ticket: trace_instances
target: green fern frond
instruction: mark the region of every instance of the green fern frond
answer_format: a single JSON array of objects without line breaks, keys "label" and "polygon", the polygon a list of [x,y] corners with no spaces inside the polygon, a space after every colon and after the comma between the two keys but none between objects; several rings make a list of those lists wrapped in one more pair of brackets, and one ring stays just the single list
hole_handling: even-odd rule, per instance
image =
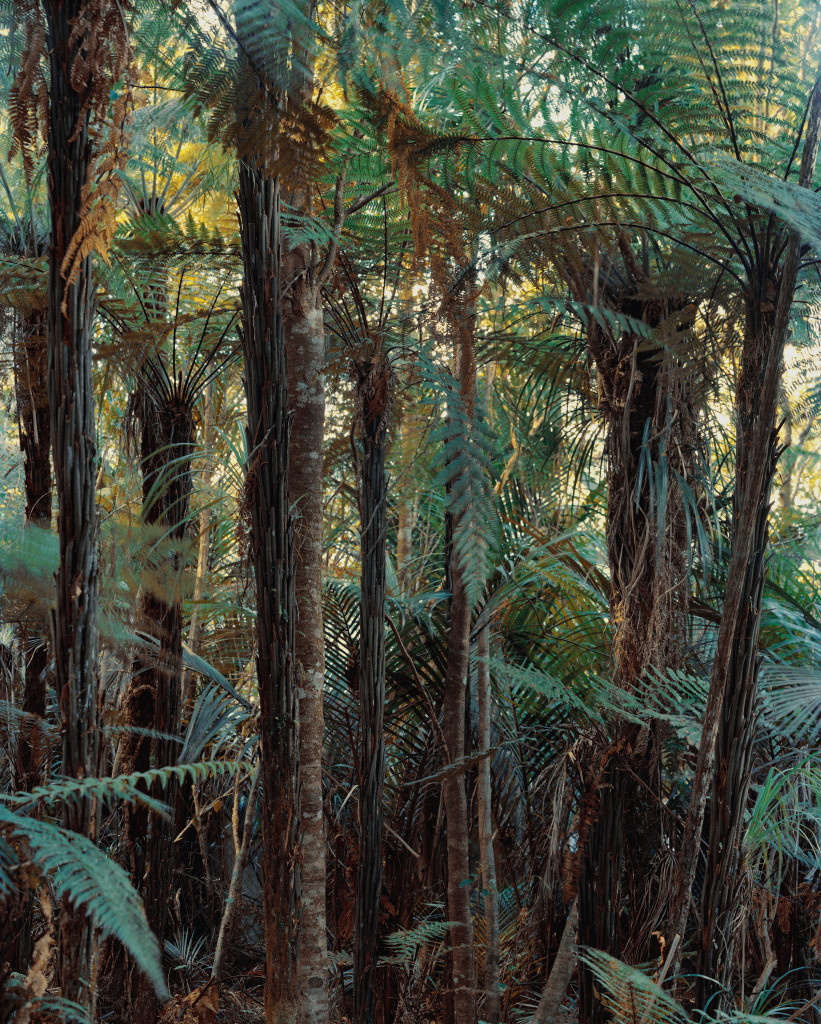
[{"label": "green fern frond", "polygon": [[393,952],[391,956],[381,957],[378,961],[380,965],[410,963],[414,962],[421,946],[428,945],[441,944],[445,939],[449,930],[452,926],[452,922],[444,921],[424,921],[412,929],[397,931],[386,936],[385,943]]},{"label": "green fern frond", "polygon": [[16,813],[0,802],[0,824],[8,834],[26,842],[34,864],[51,877],[57,896],[65,897],[78,908],[83,908],[92,922],[104,935],[114,937],[123,944],[152,983],[159,998],[167,999],[168,993],[160,962],[159,945],[147,922],[141,899],[132,886],[126,872],[103,853],[86,837],[62,828],[55,824]]},{"label": "green fern frond", "polygon": [[689,1018],[680,1004],[645,974],[602,951],[584,947],[579,953],[579,958],[590,967],[598,984],[600,997],[611,1013],[614,1024],[640,1024],[643,1020],[655,1024],[684,1024]]},{"label": "green fern frond", "polygon": [[26,793],[16,793],[0,798],[0,803],[5,802],[18,809],[37,804],[47,807],[53,807],[60,803],[76,803],[88,799],[95,799],[107,804],[118,799],[132,803],[142,803],[158,814],[168,814],[168,808],[158,800],[147,795],[151,787],[163,788],[172,781],[182,783],[187,779],[194,783],[201,782],[212,776],[219,777],[246,769],[248,765],[238,760],[226,761],[213,760],[167,766],[134,773],[104,778],[72,779],[53,779],[47,785],[36,788]]}]

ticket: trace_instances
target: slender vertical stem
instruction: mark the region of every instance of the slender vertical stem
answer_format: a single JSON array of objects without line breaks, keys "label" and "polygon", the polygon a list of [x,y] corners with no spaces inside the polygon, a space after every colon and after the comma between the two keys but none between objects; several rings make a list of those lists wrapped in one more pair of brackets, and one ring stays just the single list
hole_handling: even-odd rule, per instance
[{"label": "slender vertical stem", "polygon": [[501,1010],[500,984],[499,905],[493,838],[492,792],[491,781],[491,759],[488,753],[491,747],[491,725],[492,697],[489,660],[490,650],[490,627],[486,625],[479,631],[477,643],[477,695],[479,726],[479,748],[484,755],[478,765],[477,796],[479,828],[480,861],[485,917],[484,1006],[482,1018],[490,1024],[498,1024]]},{"label": "slender vertical stem", "polygon": [[376,975],[380,907],[383,876],[383,798],[385,767],[384,715],[385,703],[385,612],[387,517],[387,478],[385,470],[387,426],[392,394],[392,373],[389,363],[379,355],[358,366],[357,400],[363,447],[360,488],[361,546],[360,667],[361,789],[359,807],[361,855],[357,873],[354,950],[354,1024],[368,1024],[373,1019],[375,996],[379,988]]}]

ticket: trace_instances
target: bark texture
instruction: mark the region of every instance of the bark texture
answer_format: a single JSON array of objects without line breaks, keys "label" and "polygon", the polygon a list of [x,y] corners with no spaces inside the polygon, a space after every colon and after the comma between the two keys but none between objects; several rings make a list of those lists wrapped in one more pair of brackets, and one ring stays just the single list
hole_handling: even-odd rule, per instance
[{"label": "bark texture", "polygon": [[[447,775],[443,782],[443,802],[446,821],[448,918],[452,923],[449,935],[453,1024],[476,1024],[476,974],[473,919],[470,904],[470,820],[464,772]],[[451,586],[448,641],[443,703],[443,731],[449,762],[458,762],[466,754],[466,721],[471,619],[472,611],[464,567],[453,555],[452,537],[462,524],[450,511],[446,517],[446,536],[448,540],[448,564]],[[454,361],[464,424],[471,424],[476,389],[474,292],[470,290],[467,295],[451,300],[450,317],[454,332]]]},{"label": "bark texture", "polygon": [[265,1011],[267,1024],[295,1021],[298,999],[298,955],[300,915],[298,707],[293,675],[295,608],[293,582],[293,531],[289,511],[288,482],[289,427],[284,336],[279,302],[281,261],[279,181],[243,158],[240,162],[238,201],[243,264],[242,301],[242,337],[248,422],[245,508],[248,521],[248,544],[256,585],[257,637],[257,675],[261,713],[263,859],[266,963]]},{"label": "bark texture", "polygon": [[[795,257],[791,250],[777,286],[782,292],[775,317],[761,316],[759,304],[750,303],[736,398],[736,474],[733,516],[733,540],[749,535],[744,564],[732,553],[727,589],[738,589],[739,597],[732,633],[720,630],[716,658],[723,658],[723,698],[717,719],[714,760],[710,785],[709,834],[706,881],[702,905],[702,942],[699,952],[698,1006],[705,1007],[720,990],[726,1006],[731,993],[735,931],[733,918],[744,876],[741,858],[741,843],[750,789],[759,669],[759,640],[769,527],[768,520],[773,479],[779,454],[776,423],[777,407],[767,380],[768,362],[773,359],[778,379],[774,386],[779,390],[783,349],[792,297],[782,290],[795,288]],[[817,103],[807,143],[817,148],[821,106]],[[777,336],[779,313],[784,319],[782,337]]]},{"label": "bark texture", "polygon": [[[20,444],[24,457],[25,521],[27,526],[50,530],[52,514],[51,444],[47,378],[47,320],[43,311],[34,310],[24,315],[15,314],[14,371]],[[29,791],[45,781],[47,748],[41,726],[46,714],[47,678],[49,659],[45,618],[39,623],[39,609],[34,607],[21,625],[21,643],[24,653],[23,719],[15,753],[16,788]],[[8,959],[12,970],[23,973],[27,972],[33,950],[33,923],[34,893],[29,890],[8,901],[7,911],[7,934],[0,943],[0,960]]]},{"label": "bark texture", "polygon": [[282,302],[288,370],[288,395],[293,417],[289,465],[289,487],[295,510],[295,586],[297,618],[294,655],[297,668],[300,730],[302,889],[303,912],[299,964],[300,1018],[302,1024],[318,1024],[328,1020],[328,978],[326,920],[326,850],[322,762],[324,719],[323,699],[325,660],[322,596],[323,520],[323,482],[325,333],[319,286],[314,282],[307,247],[298,247],[284,258],[287,279],[295,281],[289,298]]},{"label": "bark texture", "polygon": [[491,747],[491,723],[492,697],[489,660],[490,652],[490,626],[485,626],[479,631],[477,643],[477,690],[479,747],[484,756],[478,765],[477,794],[480,868],[484,898],[485,930],[484,979],[484,1006],[481,1018],[489,1024],[499,1024],[501,1010],[499,904],[494,850],[491,772],[491,758],[487,754]]},{"label": "bark texture", "polygon": [[387,516],[387,477],[385,468],[387,431],[393,386],[391,366],[385,359],[378,355],[357,365],[357,413],[362,439],[362,457],[360,487],[361,553],[360,641],[359,685],[361,742],[359,822],[361,851],[356,884],[354,954],[354,1023],[366,1024],[373,1019],[376,992],[380,910],[383,879],[383,799],[385,768],[384,714],[385,708],[385,623]]},{"label": "bark texture", "polygon": [[578,903],[574,900],[567,917],[557,953],[552,966],[531,1024],[552,1024],[557,1019],[577,962]]},{"label": "bark texture", "polygon": [[[187,642],[188,647],[194,654],[198,653],[202,631],[203,607],[207,585],[211,535],[211,509],[208,502],[199,513],[199,529],[197,567],[192,598],[192,609]],[[203,484],[210,485],[213,469],[213,459],[210,449],[214,441],[214,407],[213,382],[209,382],[205,392],[202,431],[202,442],[206,452],[202,467]],[[192,670],[185,670],[183,677],[183,715],[190,713],[195,697],[196,675]]]},{"label": "bark texture", "polygon": [[[780,269],[764,264],[756,278],[750,280],[741,372],[736,394],[737,442],[732,544],[725,592],[693,784],[673,886],[668,935],[683,934],[694,881],[708,796],[712,788],[715,800],[731,796],[737,801],[735,814],[744,815],[750,767],[742,748],[748,734],[756,687],[761,593],[767,532],[766,522],[777,453],[775,426],[782,367],[798,273],[801,239],[790,231]],[[738,824],[730,816],[713,831],[720,848],[711,852],[711,869],[724,879],[725,888],[736,888]],[[799,184],[811,188],[815,170],[821,126],[821,79],[819,75],[810,98]],[[725,922],[733,899],[725,893],[718,908],[706,906],[699,962],[714,963],[717,914]],[[699,984],[699,1006],[704,1005],[714,987]],[[778,297],[774,313],[766,313],[772,293]],[[723,813],[717,804],[712,813],[717,816]]]},{"label": "bark texture", "polygon": [[[148,567],[148,582],[141,591],[138,610],[138,628],[157,645],[156,649],[140,649],[134,659],[124,708],[126,724],[160,732],[170,737],[179,735],[181,727],[183,609],[179,583],[183,556],[181,547],[187,531],[194,435],[194,425],[190,406],[174,384],[167,394],[158,395],[142,379],[132,400],[140,432],[144,524],[154,529],[158,540]],[[161,943],[165,937],[177,849],[173,843],[174,823],[135,805],[124,810],[124,844],[134,885],[143,896],[148,922]],[[125,773],[176,764],[179,747],[171,740],[126,734],[121,749],[120,770]],[[157,1011],[154,991],[145,976],[134,974],[130,999],[138,1020],[149,1020]],[[175,779],[152,794],[174,806],[178,789]]]},{"label": "bark texture", "polygon": [[[78,229],[92,154],[89,129],[88,84],[74,79],[73,70],[85,46],[85,33],[76,29],[84,4],[78,0],[49,0],[45,5],[49,70],[48,190],[52,229],[49,262],[48,326],[48,386],[59,544],[56,608],[52,614],[55,679],[60,709],[64,775],[81,779],[98,774],[100,750],[100,705],[97,675],[98,637],[98,540],[95,495],[96,467],[96,432],[92,370],[92,334],[95,306],[91,256],[80,261],[71,284],[65,276],[64,261]],[[63,996],[86,1003],[90,1000],[91,934],[83,913],[62,902],[58,967]],[[64,825],[93,839],[96,834],[95,810],[89,801],[66,803]]]},{"label": "bark texture", "polygon": [[[679,330],[678,311],[686,304],[653,297],[651,286],[636,267],[633,292],[602,295],[610,307],[646,324],[655,339],[626,331],[616,336],[596,325],[588,333],[590,350],[596,365],[600,405],[608,430],[606,445],[608,468],[607,540],[611,579],[610,610],[614,629],[613,668],[615,684],[629,692],[648,679],[646,674],[680,668],[683,655],[689,594],[686,517],[679,480],[691,477],[695,438],[694,416],[688,397],[687,375],[665,349],[664,333]],[[661,751],[663,731],[653,719],[642,725],[614,720],[610,745],[602,750],[586,810],[590,818],[579,826],[589,830],[582,854],[578,894],[579,942],[638,963],[649,958],[651,938],[664,913],[664,894],[660,881],[652,887],[658,897],[647,905],[648,874],[658,872],[664,821],[661,817]],[[595,994],[590,970],[581,974],[580,1020],[604,1021],[605,1009]]]}]

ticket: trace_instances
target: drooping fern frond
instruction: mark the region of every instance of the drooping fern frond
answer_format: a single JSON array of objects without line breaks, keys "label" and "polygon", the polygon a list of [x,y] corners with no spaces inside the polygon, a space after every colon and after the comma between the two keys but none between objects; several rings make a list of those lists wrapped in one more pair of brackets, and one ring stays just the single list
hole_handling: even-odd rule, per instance
[{"label": "drooping fern frond", "polygon": [[649,977],[637,968],[630,966],[600,950],[588,948],[580,951],[580,959],[590,967],[596,980],[600,997],[612,1015],[614,1024],[642,1024],[647,1021],[656,1024],[685,1024],[688,1017],[682,1006]]},{"label": "drooping fern frond", "polygon": [[104,778],[72,779],[54,779],[45,786],[37,787],[29,792],[12,794],[0,799],[19,810],[37,804],[47,807],[53,807],[59,803],[78,802],[92,798],[107,804],[116,800],[122,800],[132,803],[142,803],[157,813],[167,814],[168,808],[158,800],[147,795],[153,787],[163,787],[172,781],[182,783],[189,778],[193,783],[202,782],[207,778],[231,774],[248,766],[239,760],[225,761],[209,760],[198,762],[165,766],[145,771]]},{"label": "drooping fern frond", "polygon": [[113,936],[126,947],[141,969],[150,979],[158,996],[163,999],[169,996],[161,967],[159,945],[148,924],[140,897],[133,888],[125,871],[96,847],[90,839],[47,821],[42,821],[14,811],[0,802],[0,828],[12,839],[26,844],[30,858],[42,871],[51,877],[57,895],[68,899],[75,907],[84,909],[93,924],[106,936]]},{"label": "drooping fern frond", "polygon": [[420,357],[419,362],[420,373],[431,389],[440,408],[441,423],[429,436],[435,452],[431,467],[434,474],[433,485],[445,488],[445,508],[451,513],[453,523],[452,556],[463,576],[470,602],[475,605],[480,598],[495,559],[495,552],[498,548],[500,524],[494,487],[492,460],[495,453],[495,437],[484,420],[477,416],[469,417],[451,376],[438,370],[430,360]]}]

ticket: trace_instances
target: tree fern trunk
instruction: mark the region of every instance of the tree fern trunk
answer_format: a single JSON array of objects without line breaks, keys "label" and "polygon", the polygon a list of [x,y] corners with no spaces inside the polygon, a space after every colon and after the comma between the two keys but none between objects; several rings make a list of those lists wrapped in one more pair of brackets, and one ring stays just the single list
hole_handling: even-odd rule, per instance
[{"label": "tree fern trunk", "polygon": [[[157,397],[141,384],[136,395],[141,433],[141,469],[143,476],[143,522],[159,530],[151,583],[142,590],[138,612],[139,628],[159,644],[156,651],[140,651],[133,660],[130,697],[136,697],[137,715],[126,720],[170,737],[179,736],[181,724],[183,610],[179,585],[182,555],[180,549],[187,530],[194,434],[192,410],[173,387],[168,396]],[[138,863],[134,883],[143,896],[148,922],[161,943],[165,937],[177,849],[173,843],[174,823],[158,816],[141,814],[141,808],[128,808],[128,846]],[[135,737],[139,755],[132,766],[125,757],[120,768],[125,772],[175,764],[179,749],[172,739]],[[148,979],[139,974],[133,999],[137,1021],[148,1020],[156,1010],[156,997]],[[153,794],[173,806],[177,795],[177,783],[173,780]],[[144,849],[144,857],[136,857],[139,849]],[[140,722],[133,720],[142,712]]]},{"label": "tree fern trunk", "polygon": [[[79,93],[72,81],[72,70],[84,47],[84,33],[76,30],[84,4],[79,0],[47,0],[45,5],[50,78],[49,85],[48,184],[52,234],[49,253],[48,352],[49,403],[58,522],[59,556],[56,609],[52,615],[56,691],[59,696],[63,744],[62,773],[80,779],[98,774],[100,742],[97,666],[98,646],[96,472],[96,432],[92,370],[92,334],[94,315],[94,291],[91,256],[87,256],[75,268],[75,280],[69,285],[62,263],[78,230],[91,157],[86,89]],[[89,1003],[91,931],[83,914],[64,901],[62,905],[58,968],[63,996]],[[96,836],[96,811],[89,801],[67,803],[63,819],[66,827],[90,837]]]},{"label": "tree fern trunk", "polygon": [[[449,934],[450,986],[454,1024],[476,1024],[476,975],[473,922],[470,901],[470,868],[469,845],[471,825],[464,772],[456,772],[443,780],[443,800],[446,822],[448,919],[452,922]],[[451,596],[449,608],[449,627],[443,703],[443,731],[450,763],[458,762],[466,753],[466,722],[470,637],[472,609],[466,576],[466,568],[453,554],[453,541],[462,524],[451,512],[446,517],[446,534],[449,538],[448,556]],[[476,372],[474,352],[475,308],[471,298],[453,311],[454,359],[464,423],[469,424],[472,419],[476,385]]]},{"label": "tree fern trunk", "polygon": [[377,966],[380,908],[383,878],[383,799],[385,764],[384,718],[385,700],[385,622],[387,511],[387,478],[385,469],[387,429],[392,393],[392,373],[389,362],[378,355],[358,365],[357,401],[362,440],[361,494],[360,498],[361,574],[359,687],[361,743],[361,788],[359,810],[361,855],[357,871],[354,946],[354,1024],[368,1024],[374,1019],[375,995],[385,987],[377,983]]},{"label": "tree fern trunk", "polygon": [[243,323],[242,336],[248,421],[245,507],[249,522],[249,551],[256,583],[257,673],[261,712],[260,726],[263,782],[263,858],[266,961],[265,1013],[268,1024],[295,1020],[298,1000],[298,949],[300,922],[300,867],[297,840],[300,821],[297,699],[293,681],[295,607],[292,564],[293,534],[288,501],[288,460],[289,426],[283,325],[279,305],[280,273],[279,179],[267,176],[245,159],[240,160],[238,200],[243,264],[242,303]]},{"label": "tree fern trunk", "polygon": [[[451,987],[454,1024],[476,1024],[474,933],[470,901],[470,872],[469,849],[470,823],[464,773],[458,772],[446,777],[443,783],[443,797],[447,827],[447,895],[448,917],[452,923],[449,934],[449,949],[451,961]],[[450,623],[443,709],[443,727],[450,763],[456,762],[465,756],[466,693],[468,676],[471,609],[462,569],[452,566],[453,585],[450,606]]]},{"label": "tree fern trunk", "polygon": [[[719,714],[711,782],[708,823],[709,833],[706,880],[702,906],[702,939],[698,959],[697,1003],[704,1008],[732,981],[735,928],[733,919],[743,878],[740,848],[749,796],[756,711],[759,658],[758,649],[766,565],[770,496],[778,458],[776,425],[777,405],[764,400],[767,359],[778,359],[780,376],[781,351],[775,351],[774,324],[753,324],[757,317],[750,309],[748,333],[743,345],[741,374],[737,386],[736,409],[737,429],[733,537],[741,536],[740,523],[742,509],[753,518],[752,535],[745,564],[732,562],[726,590],[733,584],[740,587],[738,611],[732,634],[725,634],[726,647],[717,649],[716,657],[726,658],[723,702]],[[764,469],[756,481],[751,458]],[[768,426],[767,434],[759,430],[759,418]],[[730,993],[726,992],[719,999],[725,1002]],[[766,440],[764,452],[758,447]]]},{"label": "tree fern trunk", "polygon": [[[590,348],[596,363],[601,404],[607,425],[608,498],[606,531],[611,578],[610,606],[613,628],[614,683],[630,692],[646,679],[648,671],[663,672],[680,667],[684,644],[689,587],[686,522],[682,495],[675,476],[690,477],[694,432],[684,371],[660,348],[627,331],[614,342],[595,326],[589,333]],[[610,743],[600,751],[589,837],[581,853],[582,869],[578,892],[579,942],[638,963],[651,957],[650,938],[664,915],[659,859],[663,821],[660,817],[662,728],[653,719],[641,725],[613,719]],[[610,297],[616,309],[659,329],[676,311],[659,302],[646,303],[630,294]],[[580,1021],[600,1022],[606,1011],[594,992],[592,972],[583,969],[580,990]],[[655,901],[647,903],[648,880],[656,872]]]},{"label": "tree fern trunk", "polygon": [[[711,787],[706,879],[702,903],[702,941],[698,956],[697,1002],[700,1007],[715,1006],[714,997],[723,988],[725,1002],[732,979],[735,932],[734,916],[743,880],[741,853],[745,814],[749,798],[755,728],[758,668],[758,643],[765,572],[769,504],[767,500],[760,509],[744,585],[749,598],[743,602],[742,620],[737,628],[730,655],[729,684],[718,732],[715,767]],[[768,457],[772,471],[765,485],[769,492],[775,468],[774,442]]]},{"label": "tree fern trunk", "polygon": [[[700,960],[713,962],[717,908],[725,922],[732,903],[738,868],[738,817],[744,813],[749,785],[749,764],[742,748],[749,735],[757,678],[758,640],[770,494],[777,456],[776,416],[784,353],[798,274],[801,240],[796,232],[789,232],[780,269],[765,265],[750,279],[741,371],[736,390],[736,484],[734,496],[733,535],[725,592],[693,784],[674,880],[668,936],[683,932],[689,907],[709,791],[714,793],[713,817],[718,826],[710,830],[719,847],[711,852],[711,867],[721,891],[719,908],[706,906]],[[813,87],[805,129],[799,184],[809,189],[813,182],[821,128],[821,75]],[[777,291],[775,314],[764,313],[770,288]],[[736,801],[728,816],[716,802],[726,794]],[[698,992],[701,1000],[710,996],[703,985]]]}]

